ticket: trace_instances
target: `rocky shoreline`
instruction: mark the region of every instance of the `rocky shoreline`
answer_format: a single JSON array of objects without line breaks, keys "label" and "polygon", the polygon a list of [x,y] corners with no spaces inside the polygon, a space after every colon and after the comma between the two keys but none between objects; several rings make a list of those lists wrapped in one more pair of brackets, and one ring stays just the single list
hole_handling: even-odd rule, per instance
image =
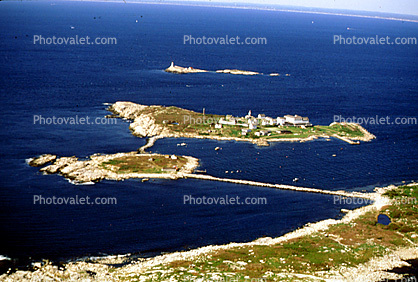
[{"label": "rocky shoreline", "polygon": [[[77,280],[96,281],[117,281],[124,280],[147,281],[159,273],[167,273],[167,269],[162,271],[161,266],[168,265],[177,261],[187,261],[194,262],[210,257],[217,252],[237,248],[260,246],[271,246],[299,239],[321,231],[325,234],[330,227],[340,224],[348,224],[370,211],[378,211],[393,202],[382,194],[397,187],[391,186],[375,189],[375,202],[371,205],[349,211],[341,220],[330,219],[308,224],[301,228],[276,238],[261,238],[248,243],[233,243],[215,246],[207,246],[188,251],[171,253],[149,258],[141,258],[128,261],[128,255],[113,256],[68,262],[60,268],[48,262],[33,263],[34,271],[19,270],[13,273],[0,275],[0,281],[73,281]],[[381,281],[385,279],[399,279],[400,275],[384,271],[405,265],[405,260],[418,258],[418,249],[414,247],[400,247],[388,252],[385,256],[374,258],[366,263],[353,267],[348,267],[343,265],[336,269],[312,275],[300,274],[291,272],[287,273],[277,273],[278,277],[282,276],[288,278],[310,278],[314,281]],[[118,265],[124,263],[128,264],[116,268],[112,265]],[[211,274],[214,279],[219,276],[215,273]],[[198,277],[190,281],[201,281]]]},{"label": "rocky shoreline", "polygon": [[96,154],[91,156],[86,160],[79,160],[76,156],[68,157],[58,157],[55,155],[46,154],[29,160],[29,165],[39,167],[51,163],[51,164],[41,168],[40,172],[47,174],[59,174],[75,183],[94,183],[104,179],[117,181],[134,178],[146,179],[147,178],[156,178],[175,179],[184,178],[184,175],[192,173],[199,164],[198,159],[188,156],[181,156],[187,160],[185,165],[176,171],[167,173],[140,173],[132,172],[120,173],[116,168],[109,165],[108,168],[102,165],[108,162],[117,159],[129,157],[139,157],[147,159],[151,162],[155,158],[160,157],[169,158],[173,157],[177,158],[177,156],[154,154],[139,154],[136,152],[130,152],[128,153],[121,153],[106,155]]}]

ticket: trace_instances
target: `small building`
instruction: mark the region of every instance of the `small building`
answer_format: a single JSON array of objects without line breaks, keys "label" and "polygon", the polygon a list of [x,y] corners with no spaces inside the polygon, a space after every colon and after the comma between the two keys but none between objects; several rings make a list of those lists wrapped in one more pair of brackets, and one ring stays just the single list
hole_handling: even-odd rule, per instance
[{"label": "small building", "polygon": [[219,121],[219,124],[230,125],[236,125],[237,121],[235,118],[232,118],[228,120],[226,120],[223,118],[222,117]]},{"label": "small building", "polygon": [[249,129],[257,129],[257,124],[252,122],[249,122]]},{"label": "small building", "polygon": [[220,129],[223,127],[222,124],[215,124],[215,128]]},{"label": "small building", "polygon": [[176,168],[162,168],[161,171],[163,172],[167,172],[172,173],[177,172],[178,169]]},{"label": "small building", "polygon": [[266,118],[262,120],[262,125],[267,126],[272,126],[277,125],[277,120],[270,117],[266,117]]},{"label": "small building", "polygon": [[277,125],[279,125],[283,126],[286,122],[286,118],[282,117],[278,117],[276,118],[277,122]]},{"label": "small building", "polygon": [[270,133],[270,131],[265,130],[261,130],[256,132],[255,131],[255,135],[260,137],[261,136],[268,136]]},{"label": "small building", "polygon": [[257,125],[259,124],[259,123],[257,119],[253,117],[252,117],[246,121],[248,122],[246,123],[251,124],[251,123]]},{"label": "small building", "polygon": [[242,129],[241,131],[241,135],[245,136],[252,131],[249,129]]},{"label": "small building", "polygon": [[178,159],[176,155],[171,155],[171,159],[176,160]]},{"label": "small building", "polygon": [[266,118],[265,114],[258,114],[258,118],[261,119],[265,119]]}]

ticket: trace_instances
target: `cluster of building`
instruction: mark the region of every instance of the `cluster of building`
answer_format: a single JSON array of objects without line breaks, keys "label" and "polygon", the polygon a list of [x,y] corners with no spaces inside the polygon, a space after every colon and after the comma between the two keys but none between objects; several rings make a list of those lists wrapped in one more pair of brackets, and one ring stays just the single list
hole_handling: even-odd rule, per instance
[{"label": "cluster of building", "polygon": [[[255,130],[260,126],[266,127],[271,126],[292,126],[305,128],[309,126],[312,126],[310,122],[308,117],[304,117],[297,115],[286,115],[283,117],[272,118],[259,113],[257,117],[252,116],[251,109],[244,118],[236,118],[231,115],[227,115],[225,118],[221,118],[215,126],[215,128],[221,128],[225,125],[233,125],[246,127],[242,129],[242,135],[246,135],[253,130]],[[255,131],[255,135],[260,136],[265,136],[271,134],[270,131],[265,130]]]}]

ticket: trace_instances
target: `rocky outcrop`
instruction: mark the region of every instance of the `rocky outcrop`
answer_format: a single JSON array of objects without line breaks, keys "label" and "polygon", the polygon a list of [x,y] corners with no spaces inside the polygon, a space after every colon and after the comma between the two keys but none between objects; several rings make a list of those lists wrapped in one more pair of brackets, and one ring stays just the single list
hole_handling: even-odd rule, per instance
[{"label": "rocky outcrop", "polygon": [[271,145],[264,139],[258,139],[254,142],[257,146],[262,147],[267,147]]},{"label": "rocky outcrop", "polygon": [[[198,159],[187,156],[182,156],[187,159],[187,163],[176,172],[168,173],[120,173],[107,167],[102,164],[117,158],[133,156],[143,156],[148,157],[151,159],[163,155],[155,154],[139,154],[136,152],[130,152],[128,153],[120,153],[108,155],[102,155],[98,154],[91,156],[86,160],[79,160],[75,157],[63,157],[56,159],[54,163],[40,169],[41,172],[51,174],[58,173],[68,179],[72,180],[76,183],[97,182],[104,179],[115,180],[119,181],[120,180],[134,178],[163,178],[174,179],[183,178],[185,173],[186,174],[192,173],[194,169],[198,166]],[[37,158],[41,159],[42,156]]]},{"label": "rocky outcrop", "polygon": [[113,112],[117,116],[121,118],[130,119],[128,120],[133,120],[142,112],[150,106],[141,105],[136,103],[130,102],[120,101],[111,105],[108,109],[109,111]]},{"label": "rocky outcrop", "polygon": [[162,125],[158,124],[152,114],[164,109],[164,107],[160,106],[147,106],[134,103],[130,102],[116,102],[109,107],[108,110],[114,113],[118,117],[126,119],[133,120],[129,127],[133,135],[140,137],[166,136],[170,136],[170,131]]},{"label": "rocky outcrop", "polygon": [[54,161],[57,157],[56,155],[46,154],[45,154],[38,157],[29,159],[28,164],[31,166],[37,167],[42,166],[50,162]]},{"label": "rocky outcrop", "polygon": [[365,128],[357,124],[357,126],[359,129],[364,135],[363,137],[352,138],[352,139],[368,142],[376,138],[376,136],[367,131]]},{"label": "rocky outcrop", "polygon": [[218,70],[215,72],[220,73],[225,73],[237,75],[256,75],[260,74],[259,72],[249,71],[240,70],[236,69],[227,69],[223,70]]},{"label": "rocky outcrop", "polygon": [[141,114],[137,117],[136,117],[129,127],[132,132],[135,136],[142,137],[150,137],[154,136],[161,135],[164,130],[163,126],[156,124],[155,119],[150,115],[145,114]]},{"label": "rocky outcrop", "polygon": [[58,159],[52,164],[48,166],[41,168],[40,171],[43,172],[51,174],[57,173],[62,169],[67,166],[77,161],[77,159],[74,155],[73,157],[62,157]]}]

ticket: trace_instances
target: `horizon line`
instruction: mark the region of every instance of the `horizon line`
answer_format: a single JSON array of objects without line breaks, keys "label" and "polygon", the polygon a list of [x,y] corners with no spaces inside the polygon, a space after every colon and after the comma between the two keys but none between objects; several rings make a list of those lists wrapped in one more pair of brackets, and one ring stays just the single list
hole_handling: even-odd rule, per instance
[{"label": "horizon line", "polygon": [[[185,1],[169,0],[166,2],[157,2],[157,0],[147,0],[143,1],[127,0],[65,0],[71,2],[93,2],[110,3],[133,4],[169,5],[174,6],[208,7],[230,9],[255,10],[259,10],[277,12],[298,13],[320,15],[327,15],[351,17],[385,20],[399,21],[406,22],[418,23],[418,15],[406,14],[394,14],[371,11],[332,9],[311,7],[297,6],[288,6],[269,4],[269,5],[277,7],[257,6],[263,4],[249,3],[235,3],[239,6],[234,6],[228,3],[203,1],[189,2]],[[397,17],[394,15],[415,17],[416,19]],[[31,1],[27,0],[27,2],[49,2],[45,0],[39,0]],[[3,2],[18,2],[13,0],[7,1],[0,1]],[[370,15],[358,14],[360,13],[371,13]],[[314,11],[308,9],[318,9]],[[392,15],[394,16],[384,16],[386,15]],[[22,0],[18,1],[22,3]]]}]

